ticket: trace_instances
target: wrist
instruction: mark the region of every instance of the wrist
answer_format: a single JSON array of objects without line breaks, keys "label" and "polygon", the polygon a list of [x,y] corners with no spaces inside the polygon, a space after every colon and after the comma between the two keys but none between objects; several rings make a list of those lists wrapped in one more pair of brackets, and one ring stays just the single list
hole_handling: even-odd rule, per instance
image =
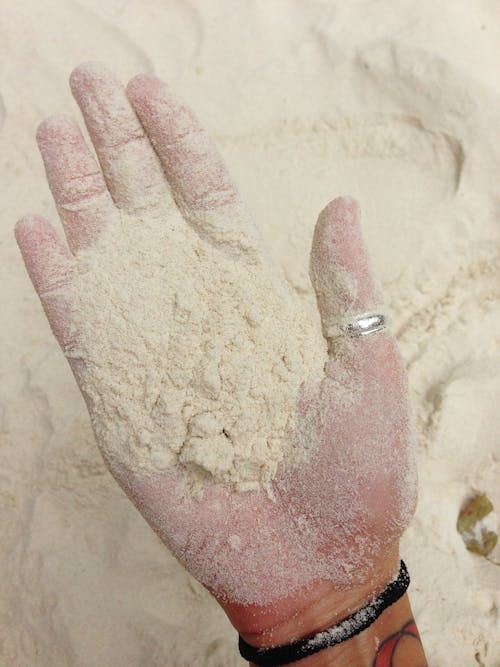
[{"label": "wrist", "polygon": [[224,606],[227,615],[244,640],[254,647],[267,647],[283,645],[315,634],[335,625],[357,610],[366,605],[372,598],[383,590],[399,570],[399,551],[397,543],[388,553],[375,564],[370,575],[364,583],[347,590],[338,590],[331,582],[322,581],[287,598],[266,606],[252,605],[248,606],[230,605]]},{"label": "wrist", "polygon": [[[307,641],[319,633],[335,628],[335,636],[340,637],[339,632],[346,632],[346,639],[330,647],[320,648],[317,652],[298,659],[301,667],[327,667],[334,664],[338,667],[346,667],[355,664],[359,667],[426,667],[426,661],[407,595],[403,593],[407,585],[404,581],[407,574],[404,565],[400,567],[397,545],[374,569],[372,575],[363,585],[342,593],[334,590],[331,584],[323,582],[310,591],[308,600],[304,603],[304,596],[296,596],[295,605],[292,600],[280,601],[265,623],[261,614],[250,614],[239,632],[243,640],[242,649],[251,656],[253,648],[274,649],[262,664],[287,664],[292,655],[298,655],[290,645],[301,640]],[[295,606],[295,611],[291,615],[285,616],[286,608]],[[274,615],[274,621],[271,625],[268,620]],[[370,618],[377,608],[381,610]],[[396,583],[395,575],[399,570],[398,578]]]}]

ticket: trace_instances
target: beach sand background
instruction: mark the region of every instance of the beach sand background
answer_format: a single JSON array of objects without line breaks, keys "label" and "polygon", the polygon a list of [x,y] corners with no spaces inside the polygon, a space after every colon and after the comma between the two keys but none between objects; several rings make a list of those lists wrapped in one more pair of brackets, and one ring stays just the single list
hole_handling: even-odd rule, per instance
[{"label": "beach sand background", "polygon": [[314,299],[307,272],[312,231],[319,210],[338,194],[351,194],[360,200],[367,242],[385,291],[395,333],[408,368],[419,439],[420,498],[417,514],[403,541],[402,552],[412,575],[411,598],[431,667],[500,667],[500,568],[466,550],[456,527],[457,514],[471,494],[484,491],[500,509],[500,412],[498,407],[500,339],[500,8],[497,1],[436,1],[213,0],[96,0],[2,3],[0,27],[0,338],[0,663],[1,667],[234,667],[245,664],[237,655],[237,635],[211,597],[171,557],[108,474],[95,447],[85,407],[24,270],[11,228],[24,213],[38,212],[58,222],[34,139],[37,124],[52,112],[79,115],[68,86],[69,71],[86,59],[103,60],[125,81],[139,71],[160,75],[195,111],[218,144],[273,255],[297,293],[312,306]]}]

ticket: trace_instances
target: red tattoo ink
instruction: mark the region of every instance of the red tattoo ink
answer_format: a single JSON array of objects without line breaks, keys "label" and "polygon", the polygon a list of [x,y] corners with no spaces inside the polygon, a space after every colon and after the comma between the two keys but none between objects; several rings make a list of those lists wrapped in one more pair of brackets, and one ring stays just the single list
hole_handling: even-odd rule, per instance
[{"label": "red tattoo ink", "polygon": [[380,646],[377,652],[373,663],[373,667],[393,667],[392,661],[396,647],[402,637],[406,635],[414,638],[420,641],[420,638],[417,627],[414,621],[410,620],[404,625],[402,629],[388,637]]}]

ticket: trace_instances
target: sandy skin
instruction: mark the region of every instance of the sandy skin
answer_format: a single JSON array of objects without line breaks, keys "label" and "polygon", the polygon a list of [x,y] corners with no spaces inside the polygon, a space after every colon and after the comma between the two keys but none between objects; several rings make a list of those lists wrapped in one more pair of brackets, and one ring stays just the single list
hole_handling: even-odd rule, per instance
[{"label": "sandy skin", "polygon": [[[282,466],[272,483],[274,501],[263,492],[233,493],[221,485],[207,483],[202,500],[190,498],[182,470],[147,478],[112,462],[109,469],[146,519],[184,565],[217,597],[238,629],[248,635],[277,624],[323,594],[325,587],[337,598],[346,600],[347,588],[362,598],[392,576],[397,563],[397,544],[412,515],[417,495],[405,372],[396,344],[388,331],[340,345],[331,337],[336,324],[355,313],[360,314],[380,307],[381,298],[363,245],[357,204],[349,198],[339,198],[327,205],[317,220],[311,256],[311,274],[329,350],[321,383],[296,398],[301,418],[319,409],[321,426],[310,465],[295,468]],[[204,227],[200,210],[211,209],[211,225],[223,224],[228,203],[238,207],[239,197],[211,142],[194,142],[189,151],[189,137],[198,137],[201,131],[194,116],[156,78],[139,74],[123,89],[111,73],[96,63],[81,64],[71,75],[71,86],[86,123],[101,166],[96,164],[76,125],[59,117],[45,120],[37,134],[48,178],[65,230],[67,245],[58,238],[50,223],[38,216],[26,216],[16,225],[16,235],[26,266],[58,342],[65,351],[79,337],[63,290],[73,276],[75,255],[95,242],[101,229],[123,210],[130,214],[162,206],[166,197],[202,236],[214,233]],[[347,407],[337,404],[335,379],[346,378],[356,388],[355,401]],[[249,252],[258,252],[250,220],[240,233]],[[348,274],[356,285],[355,295],[335,280],[335,274]],[[82,374],[84,361],[71,362],[77,383]],[[178,137],[184,137],[183,151],[179,149]]]}]

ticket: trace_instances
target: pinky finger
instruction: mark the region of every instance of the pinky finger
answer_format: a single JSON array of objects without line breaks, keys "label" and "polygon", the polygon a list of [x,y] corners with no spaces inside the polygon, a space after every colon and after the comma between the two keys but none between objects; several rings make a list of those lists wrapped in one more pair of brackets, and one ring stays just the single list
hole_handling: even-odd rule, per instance
[{"label": "pinky finger", "polygon": [[70,305],[65,290],[71,279],[74,269],[74,262],[68,249],[60,239],[51,224],[40,216],[34,215],[21,218],[15,226],[15,236],[31,281],[39,297],[52,330],[63,350],[67,350],[74,342],[74,328],[70,314]]}]

